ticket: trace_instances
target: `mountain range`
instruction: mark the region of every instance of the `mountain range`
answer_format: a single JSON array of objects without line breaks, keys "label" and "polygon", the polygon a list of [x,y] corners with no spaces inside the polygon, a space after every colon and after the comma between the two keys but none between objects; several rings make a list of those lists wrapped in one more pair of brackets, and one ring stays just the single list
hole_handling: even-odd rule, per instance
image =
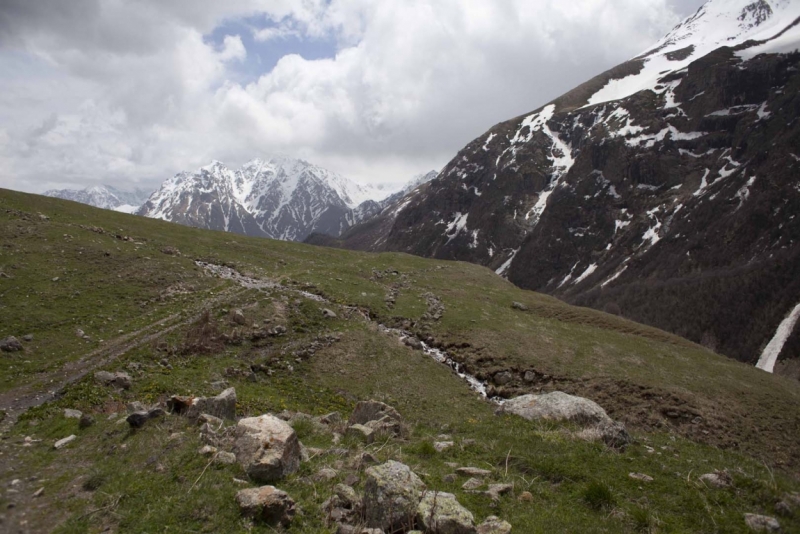
[{"label": "mountain range", "polygon": [[48,190],[43,194],[46,196],[70,200],[100,208],[130,213],[134,212],[149,198],[150,192],[138,188],[131,191],[124,191],[109,185],[100,185],[98,186],[91,186],[81,190],[72,189]]},{"label": "mountain range", "polygon": [[643,54],[596,77],[533,112],[498,124],[463,148],[431,183],[417,189],[374,218],[349,230],[333,244],[355,249],[405,252],[428,257],[469,261],[488,266],[520,287],[551,294],[571,303],[594,307],[668,330],[722,353],[769,370],[800,376],[800,333],[794,330],[800,298],[800,189],[797,178],[800,168],[800,53],[800,3],[783,0],[711,0]]}]

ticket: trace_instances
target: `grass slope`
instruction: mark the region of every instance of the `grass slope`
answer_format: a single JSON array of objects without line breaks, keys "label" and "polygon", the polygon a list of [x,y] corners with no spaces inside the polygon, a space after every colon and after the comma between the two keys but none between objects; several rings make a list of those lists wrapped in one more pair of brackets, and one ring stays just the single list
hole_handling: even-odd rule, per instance
[{"label": "grass slope", "polygon": [[[241,416],[289,410],[319,415],[338,409],[345,417],[359,399],[376,398],[396,406],[413,430],[408,438],[366,445],[346,439],[334,447],[348,449],[345,455],[318,455],[279,485],[297,500],[302,510],[292,532],[329,532],[319,507],[348,473],[364,479],[356,460],[362,450],[410,464],[432,489],[454,492],[479,520],[497,514],[512,523],[515,532],[744,532],[743,512],[775,514],[775,505],[785,491],[798,491],[800,393],[796,383],[755,370],[663,332],[516,288],[485,268],[467,264],[426,260],[401,254],[368,254],[205,231],[0,189],[0,336],[34,334],[23,352],[0,355],[0,405],[10,413],[0,445],[0,525],[36,532],[206,532],[271,531],[240,519],[233,498],[245,476],[238,466],[215,466],[199,455],[197,430],[179,417],[168,417],[131,432],[120,416],[129,401],[154,402],[173,394],[215,395],[222,380],[237,388]],[[346,305],[366,311],[376,322],[406,327],[444,348],[476,375],[491,381],[497,372],[508,371],[516,378],[493,389],[504,396],[558,389],[591,397],[628,425],[638,442],[622,454],[572,437],[571,428],[498,415],[447,368],[381,332]],[[239,271],[326,296],[338,318],[323,319],[320,304],[289,290],[256,291],[207,275],[193,263],[196,258],[234,266]],[[493,469],[492,481],[514,483],[514,491],[498,502],[460,489],[465,479],[445,483],[451,462]],[[232,309],[243,308],[248,323],[286,325],[287,335],[252,342],[229,317]],[[206,308],[211,326],[229,339],[212,352],[192,351],[193,329]],[[90,374],[96,369],[126,370],[135,378],[132,389],[118,392],[95,383]],[[307,447],[333,447],[332,435],[302,422],[296,428]],[[731,489],[709,489],[696,478],[715,469],[728,469],[735,481]],[[75,408],[93,415],[98,423],[83,431],[62,409]],[[432,454],[430,443],[443,433],[453,437],[456,448]],[[24,407],[66,383],[56,400],[23,412]],[[308,478],[326,465],[338,471],[336,480],[311,482]],[[63,450],[52,450],[53,441],[73,433],[79,438]],[[800,530],[800,517],[780,517],[785,531]],[[647,473],[655,479],[647,484],[628,477],[630,472]],[[512,301],[525,303],[527,312],[510,308]],[[518,500],[523,491],[531,492],[532,501]]]}]

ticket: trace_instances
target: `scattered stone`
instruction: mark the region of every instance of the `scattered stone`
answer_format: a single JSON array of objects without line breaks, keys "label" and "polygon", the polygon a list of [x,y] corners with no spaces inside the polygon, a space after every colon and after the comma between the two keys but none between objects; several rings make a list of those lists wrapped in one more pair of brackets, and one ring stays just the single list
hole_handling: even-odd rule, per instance
[{"label": "scattered stone", "polygon": [[367,426],[359,424],[355,424],[348,427],[346,431],[346,436],[351,436],[355,438],[363,441],[367,443],[372,443],[374,440],[374,435],[375,431]]},{"label": "scattered stone", "polygon": [[452,441],[443,441],[441,442],[434,442],[433,445],[436,451],[438,452],[442,452],[454,446],[454,442]]},{"label": "scattered stone", "polygon": [[83,414],[81,411],[68,408],[64,410],[64,417],[67,418],[79,419],[81,418]]},{"label": "scattered stone", "polygon": [[536,381],[537,377],[536,373],[532,371],[527,371],[524,373],[523,380],[528,383],[531,383]]},{"label": "scattered stone", "polygon": [[367,426],[377,432],[382,433],[387,433],[395,436],[402,434],[402,419],[399,413],[393,407],[378,401],[371,400],[367,401],[362,401],[357,404],[348,422],[348,426],[359,424]]},{"label": "scattered stone", "polygon": [[79,429],[85,429],[95,425],[95,418],[87,414],[83,414],[79,420]]},{"label": "scattered stone", "polygon": [[242,310],[240,309],[236,309],[233,313],[232,318],[233,322],[240,325],[245,325],[247,321]]},{"label": "scattered stone", "polygon": [[634,441],[622,423],[614,421],[602,421],[596,425],[581,430],[578,434],[579,437],[588,441],[601,441],[609,447],[621,451]]},{"label": "scattered stone", "polygon": [[175,247],[171,246],[167,246],[163,248],[162,247],[161,251],[163,254],[180,257],[181,256],[181,252]]},{"label": "scattered stone", "polygon": [[318,421],[323,424],[330,425],[334,425],[340,423],[342,420],[341,416],[339,412],[334,412],[321,416]]},{"label": "scattered stone", "polygon": [[512,530],[512,526],[507,522],[495,516],[488,516],[477,528],[477,534],[510,534]]},{"label": "scattered stone", "polygon": [[505,385],[513,381],[514,377],[513,373],[506,371],[502,371],[497,373],[493,377],[493,382],[498,385]]},{"label": "scattered stone", "polygon": [[215,397],[196,397],[174,396],[167,402],[167,406],[170,411],[187,417],[191,419],[196,419],[205,414],[224,419],[235,419],[236,415],[236,407],[237,397],[235,388],[228,388]]},{"label": "scattered stone", "polygon": [[321,468],[312,478],[316,481],[320,482],[333,480],[337,477],[339,473],[335,470],[331,468]]},{"label": "scattered stone", "polygon": [[272,486],[263,486],[259,488],[251,488],[240,490],[236,495],[236,500],[242,514],[247,517],[251,517],[270,526],[280,526],[287,527],[291,524],[296,512],[296,505],[287,493]]},{"label": "scattered stone", "polygon": [[499,500],[500,496],[504,495],[513,491],[513,485],[509,484],[491,484],[485,494],[494,500]]},{"label": "scattered stone", "polygon": [[540,395],[528,394],[506,401],[495,413],[509,413],[517,415],[531,421],[541,420],[568,421],[586,425],[596,424],[602,422],[611,423],[612,421],[603,408],[591,400],[558,391]]},{"label": "scattered stone", "polygon": [[469,479],[462,485],[462,489],[467,490],[476,490],[484,485],[486,483],[482,480],[474,477]]},{"label": "scattered stone", "polygon": [[442,477],[443,482],[450,484],[455,483],[457,479],[457,475],[453,473],[449,473],[451,474],[447,474]]},{"label": "scattered stone", "polygon": [[126,407],[128,413],[142,412],[146,412],[147,408],[139,401],[133,401],[128,403]]},{"label": "scattered stone", "polygon": [[118,372],[112,373],[105,371],[99,371],[94,374],[95,379],[103,385],[116,387],[122,389],[129,389],[132,385],[132,379],[126,372]]},{"label": "scattered stone", "polygon": [[208,445],[204,445],[206,446],[201,447],[198,452],[201,456],[210,456],[214,455],[218,452],[218,448]]},{"label": "scattered stone", "polygon": [[207,424],[213,428],[220,429],[224,424],[223,420],[215,416],[208,414],[201,414],[197,419],[198,425]]},{"label": "scattered stone", "polygon": [[775,518],[767,516],[747,513],[745,515],[745,523],[751,530],[761,532],[780,532],[780,524]]},{"label": "scattered stone", "polygon": [[373,528],[380,528],[392,532],[398,529],[412,527],[408,523],[417,511],[417,506],[425,489],[425,485],[409,467],[401,463],[391,460],[383,464],[371,467],[366,470],[366,479],[364,493],[364,512],[367,526]]},{"label": "scattered stone", "polygon": [[43,495],[45,487],[42,487],[32,494],[32,497],[37,498]]},{"label": "scattered stone", "polygon": [[731,486],[733,481],[730,475],[724,471],[716,471],[713,473],[707,473],[700,476],[698,480],[709,486],[720,488],[726,488]]},{"label": "scattered stone", "polygon": [[34,338],[34,335],[32,334],[25,334],[22,339],[27,342],[32,342]]},{"label": "scattered stone", "polygon": [[473,515],[459,503],[454,495],[449,493],[432,491],[425,494],[417,507],[417,521],[424,531],[439,534],[477,534]]},{"label": "scattered stone", "polygon": [[779,514],[787,516],[792,515],[795,509],[800,508],[800,494],[796,493],[784,493],[779,502],[775,504],[775,509]]},{"label": "scattered stone", "polygon": [[402,338],[403,343],[407,346],[415,350],[422,350],[423,346],[421,341],[415,337],[411,336],[407,336]]},{"label": "scattered stone", "polygon": [[76,439],[78,437],[75,435],[71,435],[67,437],[66,437],[55,442],[54,447],[54,449],[58,450],[64,447]]},{"label": "scattered stone", "polygon": [[456,469],[457,474],[464,476],[475,477],[486,477],[491,475],[492,473],[491,471],[474,467],[463,467]]},{"label": "scattered stone", "polygon": [[236,457],[233,453],[225,451],[219,451],[214,458],[214,463],[221,465],[232,465],[236,463]]},{"label": "scattered stone", "polygon": [[522,311],[527,311],[530,309],[525,304],[518,302],[512,302],[511,308],[519,310]]},{"label": "scattered stone", "polygon": [[358,496],[356,492],[350,485],[342,484],[337,484],[334,488],[334,492],[342,504],[351,509],[356,510],[361,508],[362,501]]},{"label": "scattered stone", "polygon": [[629,477],[635,480],[641,481],[644,482],[652,482],[654,479],[650,476],[645,474],[639,473],[635,473],[631,472],[630,474],[629,472]]},{"label": "scattered stone", "polygon": [[322,309],[322,315],[327,318],[336,318],[337,314],[331,310],[326,308],[327,309]]},{"label": "scattered stone", "polygon": [[15,352],[24,350],[22,344],[16,337],[12,336],[8,336],[0,341],[0,349],[4,352]]},{"label": "scattered stone", "polygon": [[519,495],[518,500],[521,502],[533,502],[534,499],[532,494],[528,491],[524,491]]},{"label": "scattered stone", "polygon": [[239,462],[250,477],[254,480],[261,482],[269,482],[276,481],[293,472],[299,468],[301,457],[300,445],[295,431],[286,422],[272,415],[266,414],[261,416],[242,419],[238,422],[234,434],[234,452]]}]

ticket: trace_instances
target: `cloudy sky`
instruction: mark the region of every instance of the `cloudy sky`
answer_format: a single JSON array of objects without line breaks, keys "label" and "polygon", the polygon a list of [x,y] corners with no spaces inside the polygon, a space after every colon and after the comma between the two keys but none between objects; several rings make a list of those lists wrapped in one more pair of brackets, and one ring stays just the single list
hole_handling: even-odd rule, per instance
[{"label": "cloudy sky", "polygon": [[1,0],[0,5],[0,187],[39,193],[53,187],[79,187],[107,183],[125,189],[136,187],[155,189],[165,178],[216,159],[237,166],[253,158],[277,153],[301,157],[363,182],[402,182],[419,173],[442,167],[464,145],[496,123],[536,108],[590,77],[643,51],[702,4],[702,0],[127,0]]}]

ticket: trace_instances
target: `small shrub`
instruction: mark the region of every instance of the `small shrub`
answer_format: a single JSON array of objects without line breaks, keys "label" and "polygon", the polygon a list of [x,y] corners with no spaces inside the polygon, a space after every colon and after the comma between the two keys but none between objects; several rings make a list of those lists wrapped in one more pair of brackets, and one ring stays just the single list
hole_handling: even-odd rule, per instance
[{"label": "small shrub", "polygon": [[592,509],[599,510],[609,508],[614,505],[614,497],[608,485],[603,482],[597,481],[592,481],[583,492],[583,498]]},{"label": "small shrub", "polygon": [[436,455],[437,452],[432,442],[427,440],[424,440],[417,443],[410,445],[406,450],[411,453],[419,456],[428,457]]}]

